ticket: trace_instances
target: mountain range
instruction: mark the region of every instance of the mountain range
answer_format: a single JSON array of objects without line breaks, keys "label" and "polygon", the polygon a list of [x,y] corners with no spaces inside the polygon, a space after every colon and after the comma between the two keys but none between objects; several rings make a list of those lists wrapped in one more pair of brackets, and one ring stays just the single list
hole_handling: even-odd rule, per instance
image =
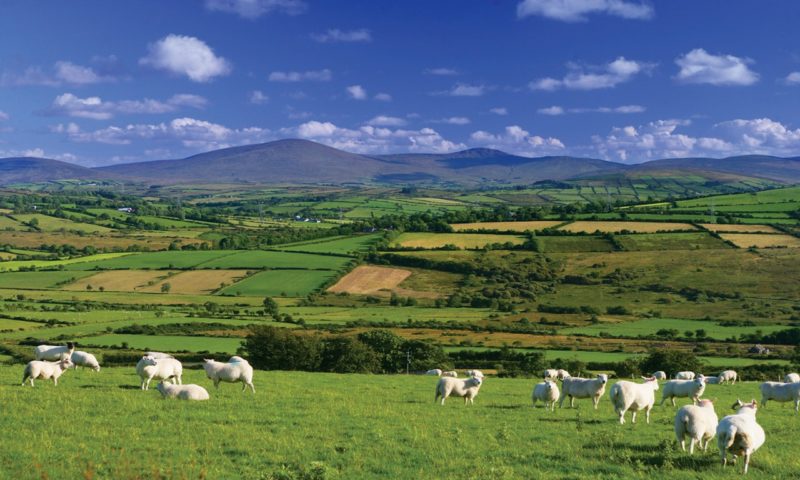
[{"label": "mountain range", "polygon": [[105,179],[157,184],[217,183],[294,184],[412,183],[427,182],[458,186],[529,184],[541,180],[565,180],[612,176],[629,176],[691,173],[712,179],[741,177],[758,178],[784,183],[800,183],[800,157],[786,158],[758,155],[752,155],[724,158],[672,158],[631,165],[590,158],[559,156],[529,158],[491,149],[479,148],[444,154],[421,153],[384,155],[366,155],[351,153],[307,140],[287,139],[261,144],[234,147],[207,152],[182,159],[141,162],[90,168],[51,159],[20,157],[0,159],[0,184],[33,183],[69,179],[97,180]]}]

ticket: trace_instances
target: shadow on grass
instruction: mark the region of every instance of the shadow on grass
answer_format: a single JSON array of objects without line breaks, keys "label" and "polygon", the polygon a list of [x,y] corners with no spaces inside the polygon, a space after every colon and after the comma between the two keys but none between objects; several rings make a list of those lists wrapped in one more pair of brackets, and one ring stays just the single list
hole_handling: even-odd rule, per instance
[{"label": "shadow on grass", "polygon": [[130,390],[140,390],[141,388],[140,386],[130,385],[119,385],[118,387],[119,389]]}]

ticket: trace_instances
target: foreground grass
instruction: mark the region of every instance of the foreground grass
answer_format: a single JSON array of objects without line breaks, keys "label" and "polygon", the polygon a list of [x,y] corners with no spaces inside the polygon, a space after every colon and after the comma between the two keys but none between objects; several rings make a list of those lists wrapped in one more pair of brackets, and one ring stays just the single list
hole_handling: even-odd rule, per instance
[{"label": "foreground grass", "polygon": [[[715,452],[690,456],[675,451],[672,429],[673,407],[655,407],[652,424],[618,425],[606,396],[597,412],[580,400],[577,408],[552,412],[530,408],[529,394],[535,379],[488,379],[472,408],[452,398],[443,408],[432,403],[436,378],[421,376],[383,376],[256,372],[256,394],[242,394],[236,385],[225,385],[215,392],[201,370],[185,370],[184,383],[198,383],[210,389],[211,401],[196,404],[161,400],[155,391],[141,392],[132,367],[66,373],[58,387],[40,381],[34,389],[19,387],[22,366],[0,367],[0,393],[4,411],[0,419],[0,478],[271,478],[281,472],[309,471],[315,465],[326,474],[313,478],[536,478],[557,479],[608,478],[740,478],[739,470],[720,468]],[[767,444],[755,454],[749,478],[795,478],[800,464],[796,456],[800,421],[789,407],[771,406],[758,414],[767,434]],[[757,393],[757,383],[747,383],[734,386],[709,386],[706,397],[719,399],[716,410],[722,417],[737,396],[749,399]]]}]

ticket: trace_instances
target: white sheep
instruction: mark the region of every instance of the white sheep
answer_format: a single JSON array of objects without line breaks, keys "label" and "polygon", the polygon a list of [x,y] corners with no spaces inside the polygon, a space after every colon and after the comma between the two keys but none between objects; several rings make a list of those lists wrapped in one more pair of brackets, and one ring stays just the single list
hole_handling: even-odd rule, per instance
[{"label": "white sheep", "polygon": [[667,376],[665,372],[663,371],[657,371],[652,374],[653,378],[654,377],[658,380],[666,380],[667,378]]},{"label": "white sheep", "polygon": [[441,369],[431,369],[433,370],[429,370],[424,374],[426,375],[439,376],[443,375],[441,374],[443,373]]},{"label": "white sheep", "polygon": [[733,370],[725,370],[718,375],[720,385],[721,384],[725,384],[729,383],[731,384],[735,384],[738,378],[737,372]]},{"label": "white sheep", "polygon": [[148,390],[150,382],[154,377],[162,380],[171,379],[177,384],[181,384],[182,370],[182,366],[180,362],[173,358],[163,358],[157,359],[150,356],[143,356],[137,364],[136,371],[142,381],[141,386],[141,390]]},{"label": "white sheep", "polygon": [[556,377],[563,382],[563,380],[570,377],[570,376],[569,372],[563,369],[558,369],[557,372]]},{"label": "white sheep", "polygon": [[534,409],[538,400],[544,401],[545,410],[549,409],[554,412],[556,402],[560,396],[559,389],[556,383],[547,379],[546,381],[538,383],[534,386],[532,393],[532,402]]},{"label": "white sheep", "polygon": [[76,370],[79,366],[83,366],[91,369],[99,373],[101,367],[98,361],[94,355],[90,353],[82,351],[74,351],[70,358]]},{"label": "white sheep", "polygon": [[145,353],[144,356],[152,357],[152,358],[156,359],[171,358],[175,358],[171,355],[166,353],[160,352],[151,351]]},{"label": "white sheep", "polygon": [[800,383],[800,375],[797,373],[788,373],[784,378],[784,382],[787,383]]},{"label": "white sheep", "polygon": [[706,385],[705,379],[702,376],[693,380],[672,380],[665,382],[662,394],[662,399],[660,405],[663,406],[664,402],[669,398],[674,408],[675,404],[675,397],[681,397],[692,398],[694,405],[699,401],[699,397],[703,395]]},{"label": "white sheep", "polygon": [[74,352],[74,344],[70,341],[66,346],[42,345],[35,347],[34,351],[35,359],[37,360],[58,361],[62,359],[62,355],[66,354],[68,356]]},{"label": "white sheep", "polygon": [[711,439],[715,436],[718,423],[718,418],[711,400],[705,399],[699,401],[697,405],[687,405],[682,407],[677,411],[674,422],[675,435],[683,451],[686,451],[685,444],[685,437],[688,436],[690,440],[689,452],[692,456],[696,443],[706,452]]},{"label": "white sheep", "polygon": [[166,384],[161,381],[156,388],[161,394],[163,398],[176,398],[182,400],[191,400],[196,401],[207,400],[210,398],[208,392],[201,386],[193,384],[180,385]]},{"label": "white sheep", "polygon": [[716,430],[721,458],[723,467],[727,465],[727,452],[731,452],[733,456],[733,464],[738,456],[744,456],[744,467],[743,474],[747,473],[751,456],[756,451],[765,443],[766,437],[764,430],[756,421],[757,402],[753,400],[749,403],[745,404],[738,400],[732,407],[738,410],[736,414],[724,417],[720,422]]},{"label": "white sheep", "polygon": [[766,408],[768,400],[773,400],[777,402],[794,402],[796,414],[800,409],[800,383],[765,382],[760,385],[760,389],[762,396],[762,405]]},{"label": "white sheep", "polygon": [[545,369],[543,373],[543,379],[547,380],[548,379],[556,379],[558,375],[558,370],[556,369]]},{"label": "white sheep", "polygon": [[70,358],[66,354],[63,358],[56,362],[42,361],[37,360],[31,361],[25,367],[22,381],[22,385],[25,385],[26,380],[30,380],[30,386],[34,388],[34,379],[41,379],[43,380],[52,379],[55,387],[58,385],[58,379],[66,370],[72,366]]},{"label": "white sheep", "polygon": [[483,373],[479,370],[468,370],[465,374],[469,377],[476,377],[483,378],[485,377]]},{"label": "white sheep", "polygon": [[442,372],[441,376],[444,377],[449,377],[456,378],[458,377],[458,373],[455,371],[444,371],[446,372]]},{"label": "white sheep", "polygon": [[592,398],[594,408],[596,411],[600,399],[605,392],[605,388],[609,377],[605,374],[598,374],[596,378],[592,379],[588,379],[577,377],[568,377],[562,381],[562,391],[559,402],[559,409],[563,406],[564,399],[569,396],[570,402],[570,407],[574,407],[574,398]]},{"label": "white sheep", "polygon": [[717,376],[703,376],[704,379],[706,384],[720,384],[721,382],[721,377]]},{"label": "white sheep", "polygon": [[626,411],[630,410],[632,414],[631,423],[635,423],[636,414],[639,411],[645,410],[646,421],[649,425],[650,416],[650,412],[655,402],[655,391],[659,389],[658,380],[654,377],[644,378],[644,383],[639,384],[632,382],[623,380],[616,383],[611,387],[610,394],[610,398],[615,410],[619,416],[620,425],[625,423],[624,416]]},{"label": "white sheep", "polygon": [[235,357],[230,359],[228,363],[218,362],[212,359],[204,359],[203,367],[208,378],[214,382],[214,386],[218,388],[220,382],[226,382],[230,383],[241,382],[243,386],[242,391],[245,391],[248,385],[255,394],[255,389],[253,383],[253,368],[248,362],[240,357]]},{"label": "white sheep", "polygon": [[441,405],[444,405],[446,398],[452,395],[465,398],[465,404],[474,404],[474,398],[476,397],[483,382],[482,378],[474,377],[466,379],[461,379],[443,376],[437,383],[435,395],[435,403],[441,396]]},{"label": "white sheep", "polygon": [[694,380],[696,376],[694,372],[688,371],[683,371],[676,373],[675,378],[675,379],[680,380]]}]

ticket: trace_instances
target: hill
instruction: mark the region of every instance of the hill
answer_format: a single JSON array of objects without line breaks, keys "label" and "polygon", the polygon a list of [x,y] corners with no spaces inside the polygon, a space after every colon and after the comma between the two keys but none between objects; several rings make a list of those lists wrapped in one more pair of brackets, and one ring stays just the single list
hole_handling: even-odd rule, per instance
[{"label": "hill", "polygon": [[0,159],[0,184],[29,183],[47,182],[57,180],[72,179],[91,180],[113,178],[117,177],[111,172],[96,170],[57,160],[32,157],[11,157]]},{"label": "hill", "polygon": [[767,179],[787,183],[793,183],[800,182],[800,157],[788,158],[760,155],[747,155],[719,159],[711,158],[677,158],[656,160],[633,166],[632,171],[639,172],[650,172],[668,170],[672,170],[716,172]]}]

